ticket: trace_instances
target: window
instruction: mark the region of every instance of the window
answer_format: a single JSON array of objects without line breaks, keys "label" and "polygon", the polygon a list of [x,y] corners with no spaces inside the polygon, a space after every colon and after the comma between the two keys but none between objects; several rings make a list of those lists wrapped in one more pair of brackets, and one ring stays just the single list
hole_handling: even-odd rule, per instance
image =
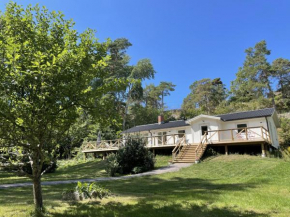
[{"label": "window", "polygon": [[243,129],[247,128],[247,124],[237,124],[238,132],[239,133],[243,131],[244,132],[246,131]]},{"label": "window", "polygon": [[185,134],[185,130],[179,130],[178,133],[178,138],[182,138]]}]

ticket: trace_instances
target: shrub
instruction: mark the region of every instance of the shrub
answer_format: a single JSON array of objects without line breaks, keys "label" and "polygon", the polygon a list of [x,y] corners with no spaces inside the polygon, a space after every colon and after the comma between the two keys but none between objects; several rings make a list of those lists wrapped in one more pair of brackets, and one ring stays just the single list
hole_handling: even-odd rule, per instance
[{"label": "shrub", "polygon": [[81,201],[85,199],[102,199],[109,196],[111,194],[109,190],[102,187],[94,183],[88,184],[90,183],[84,183],[78,182],[76,187],[73,189],[66,191],[65,190],[62,194],[62,198],[63,200],[72,201]]},{"label": "shrub", "polygon": [[108,174],[113,176],[117,173],[123,174],[136,173],[144,172],[150,170],[154,168],[155,160],[153,155],[145,146],[145,142],[140,139],[129,139],[126,144],[126,146],[118,150],[118,151],[115,155],[111,154],[107,159],[106,164],[106,170]]},{"label": "shrub", "polygon": [[290,146],[290,119],[286,118],[281,118],[281,130],[280,134],[281,138],[283,141],[283,145],[286,146],[284,145]]},{"label": "shrub", "polygon": [[105,169],[107,173],[111,176],[115,176],[115,174],[119,171],[120,167],[120,166],[118,162],[117,155],[113,153],[109,155],[108,155],[105,161]]}]

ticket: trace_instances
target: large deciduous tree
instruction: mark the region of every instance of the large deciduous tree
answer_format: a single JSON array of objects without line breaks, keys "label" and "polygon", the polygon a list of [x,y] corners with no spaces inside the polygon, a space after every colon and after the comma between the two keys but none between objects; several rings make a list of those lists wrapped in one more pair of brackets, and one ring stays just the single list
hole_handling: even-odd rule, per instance
[{"label": "large deciduous tree", "polygon": [[32,169],[32,175],[26,174],[33,180],[33,191],[35,204],[37,209],[42,209],[43,205],[41,185],[42,167],[44,160],[53,158],[52,154],[59,140],[77,119],[80,113],[79,109],[88,109],[93,112],[95,118],[110,120],[108,112],[108,106],[105,98],[108,92],[111,92],[126,85],[125,80],[115,78],[110,76],[106,66],[108,59],[107,47],[108,43],[99,43],[94,35],[94,31],[88,29],[79,35],[73,28],[74,24],[72,20],[65,20],[63,14],[59,12],[50,12],[46,9],[38,6],[24,8],[14,3],[8,3],[6,11],[0,14],[0,146],[14,149],[28,156]]}]

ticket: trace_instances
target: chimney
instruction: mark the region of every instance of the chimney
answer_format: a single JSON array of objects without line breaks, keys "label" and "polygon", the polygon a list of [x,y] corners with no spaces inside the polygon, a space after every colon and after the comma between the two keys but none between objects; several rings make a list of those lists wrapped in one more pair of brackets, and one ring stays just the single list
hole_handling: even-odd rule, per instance
[{"label": "chimney", "polygon": [[159,115],[158,118],[158,124],[163,124],[164,122],[164,116],[163,115]]}]

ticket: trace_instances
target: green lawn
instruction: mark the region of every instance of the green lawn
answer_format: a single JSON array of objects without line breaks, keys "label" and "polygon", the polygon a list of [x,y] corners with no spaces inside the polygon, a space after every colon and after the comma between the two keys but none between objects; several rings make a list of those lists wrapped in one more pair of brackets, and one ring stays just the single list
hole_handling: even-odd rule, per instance
[{"label": "green lawn", "polygon": [[[66,189],[73,187],[73,185],[43,186],[44,201],[50,216],[131,216],[157,217],[164,216],[186,216],[283,216],[288,217],[290,212],[290,163],[282,160],[247,156],[232,155],[217,157],[205,162],[185,168],[178,172],[147,177],[143,177],[125,180],[102,182],[101,184],[109,189],[113,192],[114,196],[100,201],[88,201],[75,204],[71,204],[61,201],[61,192]],[[31,187],[26,188],[17,188],[0,190],[0,216],[28,216],[33,207]]]},{"label": "green lawn", "polygon": [[[86,162],[83,161],[65,160],[58,161],[58,168],[55,173],[48,173],[44,175],[42,181],[46,181],[67,180],[74,179],[97,178],[95,177],[106,177],[107,173],[105,172],[105,168],[104,161],[98,159],[95,160],[90,160]],[[0,170],[0,184],[18,183],[25,182],[29,182],[30,180],[29,178],[16,176],[16,174],[11,172],[3,171]],[[157,154],[156,159],[155,168],[160,168],[168,165],[168,161],[172,158],[169,156],[158,156]]]}]

